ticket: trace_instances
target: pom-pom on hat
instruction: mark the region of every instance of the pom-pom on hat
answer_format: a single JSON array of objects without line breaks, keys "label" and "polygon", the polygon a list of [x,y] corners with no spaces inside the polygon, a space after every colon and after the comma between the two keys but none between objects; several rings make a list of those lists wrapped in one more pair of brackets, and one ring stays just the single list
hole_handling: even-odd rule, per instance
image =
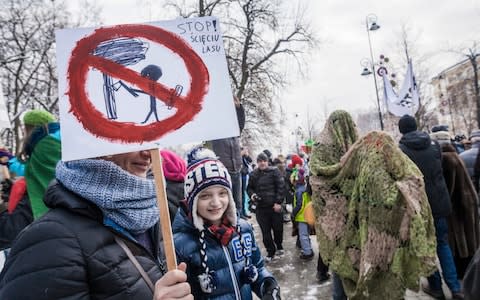
[{"label": "pom-pom on hat", "polygon": [[28,111],[23,117],[23,122],[25,125],[38,126],[47,124],[52,122],[56,122],[56,120],[55,116],[48,112],[44,110],[34,109],[35,110]]},{"label": "pom-pom on hat", "polygon": [[417,130],[417,126],[415,118],[409,115],[405,115],[401,117],[398,123],[398,125],[400,133],[405,134]]},{"label": "pom-pom on hat", "polygon": [[221,161],[220,162],[214,152],[206,148],[200,146],[195,148],[190,151],[187,158],[188,164],[187,172],[184,185],[185,195],[187,201],[188,207],[194,226],[201,232],[204,228],[204,222],[202,217],[197,215],[198,194],[203,190],[211,186],[218,185],[225,187],[227,189],[229,196],[229,205],[225,213],[225,215],[233,227],[237,225],[236,211],[235,204],[231,190],[232,186],[231,179],[228,171]]}]

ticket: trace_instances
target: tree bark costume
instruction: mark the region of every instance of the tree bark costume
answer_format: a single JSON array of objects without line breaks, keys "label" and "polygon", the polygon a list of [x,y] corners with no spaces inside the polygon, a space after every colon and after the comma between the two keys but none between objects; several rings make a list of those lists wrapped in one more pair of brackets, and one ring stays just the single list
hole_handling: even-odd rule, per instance
[{"label": "tree bark costume", "polygon": [[313,195],[312,199],[315,211],[317,237],[322,258],[329,263],[330,267],[342,280],[345,291],[349,299],[403,299],[406,288],[418,290],[419,277],[431,274],[435,269],[436,245],[434,224],[425,191],[421,172],[409,158],[404,155],[390,136],[382,132],[372,132],[359,139],[355,126],[350,115],[344,111],[335,111],[330,116],[313,150],[310,162],[312,175],[311,180]]}]

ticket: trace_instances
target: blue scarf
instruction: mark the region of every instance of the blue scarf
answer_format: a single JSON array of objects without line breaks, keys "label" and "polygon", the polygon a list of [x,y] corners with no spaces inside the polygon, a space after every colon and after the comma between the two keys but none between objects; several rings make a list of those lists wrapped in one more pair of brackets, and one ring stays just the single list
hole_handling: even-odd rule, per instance
[{"label": "blue scarf", "polygon": [[159,220],[159,213],[156,201],[155,185],[153,180],[143,178],[133,175],[122,169],[112,162],[100,159],[84,159],[82,160],[64,162],[60,161],[57,165],[56,170],[56,177],[66,188],[98,206],[105,218],[109,218],[123,228],[133,234],[138,234],[144,232],[155,225]]}]

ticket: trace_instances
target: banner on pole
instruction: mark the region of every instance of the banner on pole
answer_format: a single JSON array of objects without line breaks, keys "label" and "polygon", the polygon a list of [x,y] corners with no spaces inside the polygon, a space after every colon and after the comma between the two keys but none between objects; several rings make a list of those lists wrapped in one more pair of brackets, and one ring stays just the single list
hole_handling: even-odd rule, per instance
[{"label": "banner on pole", "polygon": [[388,78],[386,70],[383,68],[378,70],[383,79],[384,95],[385,104],[389,112],[396,116],[402,116],[406,114],[410,115],[414,115],[417,111],[419,107],[419,97],[418,90],[413,70],[411,61],[409,61],[406,74],[404,80],[403,84],[398,94],[394,91],[393,87]]}]

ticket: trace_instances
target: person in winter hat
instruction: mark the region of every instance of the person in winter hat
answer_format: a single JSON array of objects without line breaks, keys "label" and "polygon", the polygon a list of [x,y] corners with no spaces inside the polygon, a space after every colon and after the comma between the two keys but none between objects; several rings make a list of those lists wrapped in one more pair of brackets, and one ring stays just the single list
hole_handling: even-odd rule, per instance
[{"label": "person in winter hat", "polygon": [[274,277],[264,266],[263,260],[259,248],[256,244],[252,226],[241,218],[237,218],[237,213],[232,194],[232,183],[227,169],[218,159],[213,151],[202,147],[196,147],[188,155],[188,167],[185,179],[185,200],[178,211],[173,224],[174,240],[178,262],[185,262],[187,266],[187,278],[192,288],[194,299],[252,299],[252,291],[262,299],[280,299],[280,289]]},{"label": "person in winter hat", "polygon": [[180,263],[177,269],[167,271],[159,233],[160,221],[156,198],[155,181],[146,177],[152,162],[149,151],[145,150],[105,156],[93,159],[84,159],[58,163],[55,170],[55,180],[49,187],[43,200],[50,209],[45,215],[20,232],[15,241],[0,276],[0,299],[29,299],[46,300],[69,299],[149,299],[192,299],[190,288],[185,271],[186,263]]},{"label": "person in winter hat", "polygon": [[[450,196],[443,173],[442,166],[442,155],[440,145],[436,142],[432,141],[428,133],[417,130],[417,126],[415,118],[409,115],[405,115],[400,118],[398,125],[399,130],[402,134],[399,144],[400,149],[415,163],[423,175],[425,189],[432,214],[436,233],[437,249],[437,253],[442,271],[443,278],[451,291],[453,299],[463,299],[464,296],[462,292],[461,285],[457,277],[457,273],[449,243],[448,230],[448,218],[452,212],[452,208]],[[428,286],[424,286],[423,289],[426,293],[436,298],[440,298],[444,297],[442,287],[442,283],[439,271],[436,271],[434,274],[428,277]]]},{"label": "person in winter hat", "polygon": [[302,250],[300,258],[306,260],[313,259],[314,253],[311,246],[309,226],[305,220],[304,215],[304,211],[307,204],[310,200],[310,196],[306,191],[305,171],[303,167],[303,161],[301,157],[296,154],[292,156],[292,161],[293,171],[290,179],[295,188],[295,193],[292,218],[297,223],[299,240]]},{"label": "person in winter hat", "polygon": [[284,197],[284,179],[278,168],[269,166],[268,161],[268,156],[263,152],[257,155],[257,168],[251,174],[248,184],[247,191],[250,198],[256,205],[256,218],[262,233],[263,242],[267,252],[266,260],[271,261],[276,254],[280,256],[284,254],[283,243],[283,214],[282,205]]},{"label": "person in winter hat", "polygon": [[40,126],[57,121],[54,115],[47,111],[38,109],[34,109],[25,113],[23,117],[23,122],[25,127],[26,133],[24,134],[29,135],[30,133],[35,127]]}]

